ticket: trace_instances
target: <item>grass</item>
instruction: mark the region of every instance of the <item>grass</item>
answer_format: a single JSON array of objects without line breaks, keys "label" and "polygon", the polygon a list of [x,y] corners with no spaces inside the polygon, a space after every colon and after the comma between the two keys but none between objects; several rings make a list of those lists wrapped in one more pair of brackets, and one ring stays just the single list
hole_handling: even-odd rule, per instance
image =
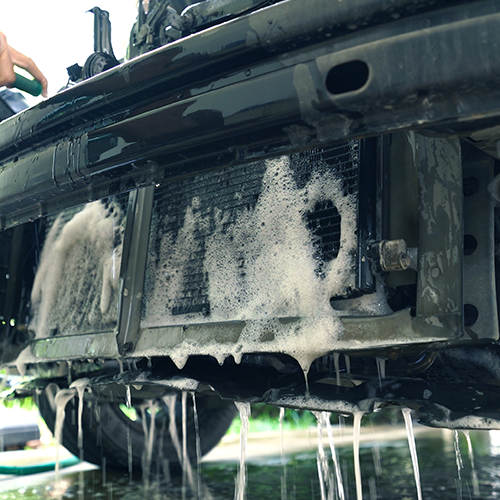
[{"label": "grass", "polygon": [[[252,410],[251,417],[249,421],[249,432],[252,433],[272,431],[279,431],[279,408],[274,407],[266,404],[261,403],[252,405]],[[316,425],[316,419],[310,411],[306,410],[301,410],[285,409],[285,415],[283,421],[283,430],[305,429]],[[241,427],[241,420],[236,417],[226,434],[239,434]]]}]

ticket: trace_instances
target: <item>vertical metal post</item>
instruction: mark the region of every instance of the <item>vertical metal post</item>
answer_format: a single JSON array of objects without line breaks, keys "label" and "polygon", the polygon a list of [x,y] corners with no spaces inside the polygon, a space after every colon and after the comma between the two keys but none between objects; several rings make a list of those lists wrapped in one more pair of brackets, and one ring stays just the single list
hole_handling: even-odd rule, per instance
[{"label": "vertical metal post", "polygon": [[145,272],[149,242],[149,238],[155,187],[150,186],[131,192],[129,199],[123,249],[123,254],[120,275],[120,301],[118,315],[118,324],[117,339],[119,351],[123,355],[132,352],[135,347],[136,339],[139,331],[143,299],[143,292]]},{"label": "vertical metal post", "polygon": [[426,137],[412,133],[414,142],[412,146],[419,177],[419,249],[417,295],[417,316],[414,323],[415,328],[421,327],[441,338],[457,338],[462,335],[463,281],[463,240],[462,217],[462,171],[460,143],[458,139],[447,139]]}]

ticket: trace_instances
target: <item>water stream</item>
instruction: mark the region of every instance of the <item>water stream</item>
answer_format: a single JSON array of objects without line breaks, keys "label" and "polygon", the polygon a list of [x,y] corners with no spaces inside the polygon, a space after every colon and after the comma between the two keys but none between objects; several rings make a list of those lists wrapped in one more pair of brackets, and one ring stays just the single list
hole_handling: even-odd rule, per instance
[{"label": "water stream", "polygon": [[240,461],[236,481],[236,486],[234,498],[236,500],[245,500],[246,496],[246,484],[247,480],[246,471],[246,461],[247,445],[249,425],[249,421],[251,410],[250,403],[244,402],[234,402],[239,412],[241,421],[240,442]]},{"label": "water stream", "polygon": [[187,447],[187,394],[184,390],[181,394],[182,421],[182,460],[183,482],[183,495],[185,495],[186,489],[187,487],[189,463]]},{"label": "water stream", "polygon": [[376,357],[377,368],[379,383],[380,388],[382,385],[382,380],[385,379],[386,375],[386,358]]},{"label": "water stream", "polygon": [[345,496],[343,483],[343,479],[335,445],[334,445],[332,428],[330,420],[330,414],[327,412],[323,412],[323,419],[326,425],[331,454],[335,470],[337,480],[337,484],[338,494],[340,500],[345,500]]},{"label": "water stream", "polygon": [[334,364],[336,376],[336,380],[337,386],[340,386],[341,384],[340,369],[340,354],[338,353],[334,353],[333,356],[334,360]]},{"label": "water stream", "polygon": [[[148,490],[150,486],[150,473],[154,441],[155,438],[156,410],[159,404],[155,401],[149,401],[139,407],[142,415],[142,422],[144,434],[144,446],[142,458],[142,462],[143,480],[146,490]],[[148,417],[148,409],[149,411],[149,420]],[[148,424],[148,419],[149,421],[149,427]]]},{"label": "water stream", "polygon": [[422,500],[422,493],[419,468],[416,445],[414,433],[413,428],[413,423],[411,415],[411,409],[407,408],[402,408],[402,413],[404,418],[407,434],[408,442],[410,450],[414,474],[417,491],[417,496],[418,500]]},{"label": "water stream", "polygon": [[323,416],[321,412],[312,412],[316,416],[317,422],[318,450],[317,455],[317,462],[318,474],[321,496],[321,500],[329,500],[333,498],[333,492],[330,483],[330,475],[328,463],[323,444]]},{"label": "water stream", "polygon": [[467,444],[468,453],[469,459],[471,466],[472,484],[473,488],[473,493],[474,497],[480,497],[480,493],[478,477],[476,468],[475,464],[473,448],[471,439],[470,435],[470,431],[466,430],[462,431],[465,436]]},{"label": "water stream", "polygon": [[201,500],[202,491],[201,476],[201,463],[202,457],[201,448],[200,433],[198,415],[196,401],[196,396],[194,392],[192,392],[191,395],[192,396],[195,432],[196,436],[196,450],[197,472],[197,490],[198,499]]},{"label": "water stream", "polygon": [[344,355],[344,359],[346,367],[346,374],[349,375],[351,374],[351,370],[350,359],[349,355],[345,354]]},{"label": "water stream", "polygon": [[[169,427],[168,431],[179,461],[182,467],[182,498],[186,497],[188,487],[193,492],[197,492],[197,485],[194,480],[192,466],[187,453],[183,452],[184,444],[184,436],[181,438],[183,443],[182,448],[177,428],[176,416],[177,394],[165,396],[163,398],[169,412]],[[185,407],[181,400],[182,408],[182,428],[184,430],[186,417]]]},{"label": "water stream", "polygon": [[67,404],[77,393],[76,389],[63,389],[58,391],[55,397],[56,411],[55,433],[56,447],[55,481],[56,487],[58,483],[60,463],[59,462],[59,452],[62,441],[62,434],[65,417],[65,409]]},{"label": "water stream", "polygon": [[285,454],[284,447],[284,431],[283,424],[285,416],[285,408],[281,407],[279,417],[280,441],[280,449],[282,469],[281,488],[281,500],[287,500],[287,471]]},{"label": "water stream", "polygon": [[361,472],[359,451],[361,422],[364,412],[360,411],[354,412],[353,433],[353,450],[354,460],[355,474],[356,490],[357,500],[363,500],[362,485]]},{"label": "water stream", "polygon": [[[289,451],[297,437],[285,431],[276,434],[273,442],[255,436],[251,446],[247,446],[249,406],[241,404],[242,431],[232,459],[216,462],[213,458],[198,464],[194,485],[183,487],[182,476],[160,478],[158,469],[150,468],[151,481],[134,481],[129,471],[119,474],[102,464],[102,469],[82,469],[72,473],[65,469],[58,470],[56,483],[53,474],[46,486],[37,486],[37,475],[22,478],[13,492],[7,491],[0,478],[0,498],[7,500],[62,498],[60,499],[103,500],[195,500],[212,498],[216,500],[274,500],[278,498],[290,500],[399,500],[403,499],[455,500],[463,494],[464,499],[492,499],[500,497],[500,482],[497,477],[500,466],[500,445],[489,444],[489,432],[464,432],[465,439],[457,443],[464,446],[460,459],[463,493],[456,486],[457,468],[456,435],[453,431],[413,427],[410,409],[402,412],[406,426],[392,425],[364,427],[358,431],[363,415],[359,413],[355,418],[352,437],[354,445],[350,446],[351,436],[342,429],[344,445],[340,445],[340,426],[330,424],[331,414],[323,412],[316,415],[318,419],[317,434],[321,436],[322,446],[307,437],[307,431],[303,433],[304,450]],[[170,397],[169,413],[177,408],[177,427],[179,435],[172,434],[181,461],[183,456],[181,410],[181,395]],[[149,418],[155,411],[154,404],[145,406],[147,462],[152,435],[155,441],[161,440],[162,427],[157,424],[155,429]],[[60,438],[63,422],[61,414],[64,408],[78,393],[76,389],[58,391],[57,404],[60,410],[57,425]],[[265,447],[274,447],[275,456],[266,457]],[[285,415],[284,410],[280,410],[282,428]],[[415,440],[419,441],[417,463]],[[256,455],[255,448],[261,449],[262,456]],[[374,442],[379,450],[374,454]]]},{"label": "water stream", "polygon": [[78,447],[80,451],[80,455],[83,456],[83,435],[82,418],[83,414],[84,394],[85,390],[89,388],[89,379],[85,378],[77,380],[70,385],[70,389],[76,389],[78,396]]},{"label": "water stream", "polygon": [[463,486],[461,470],[463,469],[463,462],[460,449],[459,433],[456,429],[453,432],[453,442],[454,446],[455,458],[457,470],[456,486],[457,492],[457,500],[463,500]]}]

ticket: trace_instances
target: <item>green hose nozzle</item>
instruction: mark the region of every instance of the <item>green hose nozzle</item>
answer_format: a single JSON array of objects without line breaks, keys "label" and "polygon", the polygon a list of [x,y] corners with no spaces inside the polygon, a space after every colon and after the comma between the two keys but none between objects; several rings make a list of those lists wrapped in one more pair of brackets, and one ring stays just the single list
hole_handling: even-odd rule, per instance
[{"label": "green hose nozzle", "polygon": [[42,91],[42,84],[38,80],[26,78],[16,73],[16,78],[15,82],[13,86],[14,87],[20,90],[28,93],[34,96],[39,96]]}]

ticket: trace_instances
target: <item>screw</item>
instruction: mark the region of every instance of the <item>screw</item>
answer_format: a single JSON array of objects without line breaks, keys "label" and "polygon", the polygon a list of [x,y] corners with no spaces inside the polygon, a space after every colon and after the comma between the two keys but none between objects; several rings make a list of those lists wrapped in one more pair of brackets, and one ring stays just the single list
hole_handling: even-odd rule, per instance
[{"label": "screw", "polygon": [[399,260],[400,268],[403,270],[409,269],[411,262],[410,258],[407,253],[401,253],[399,256]]},{"label": "screw", "polygon": [[123,349],[122,347],[124,353],[129,353],[133,351],[134,347],[134,346],[133,342],[127,342],[123,345]]}]

